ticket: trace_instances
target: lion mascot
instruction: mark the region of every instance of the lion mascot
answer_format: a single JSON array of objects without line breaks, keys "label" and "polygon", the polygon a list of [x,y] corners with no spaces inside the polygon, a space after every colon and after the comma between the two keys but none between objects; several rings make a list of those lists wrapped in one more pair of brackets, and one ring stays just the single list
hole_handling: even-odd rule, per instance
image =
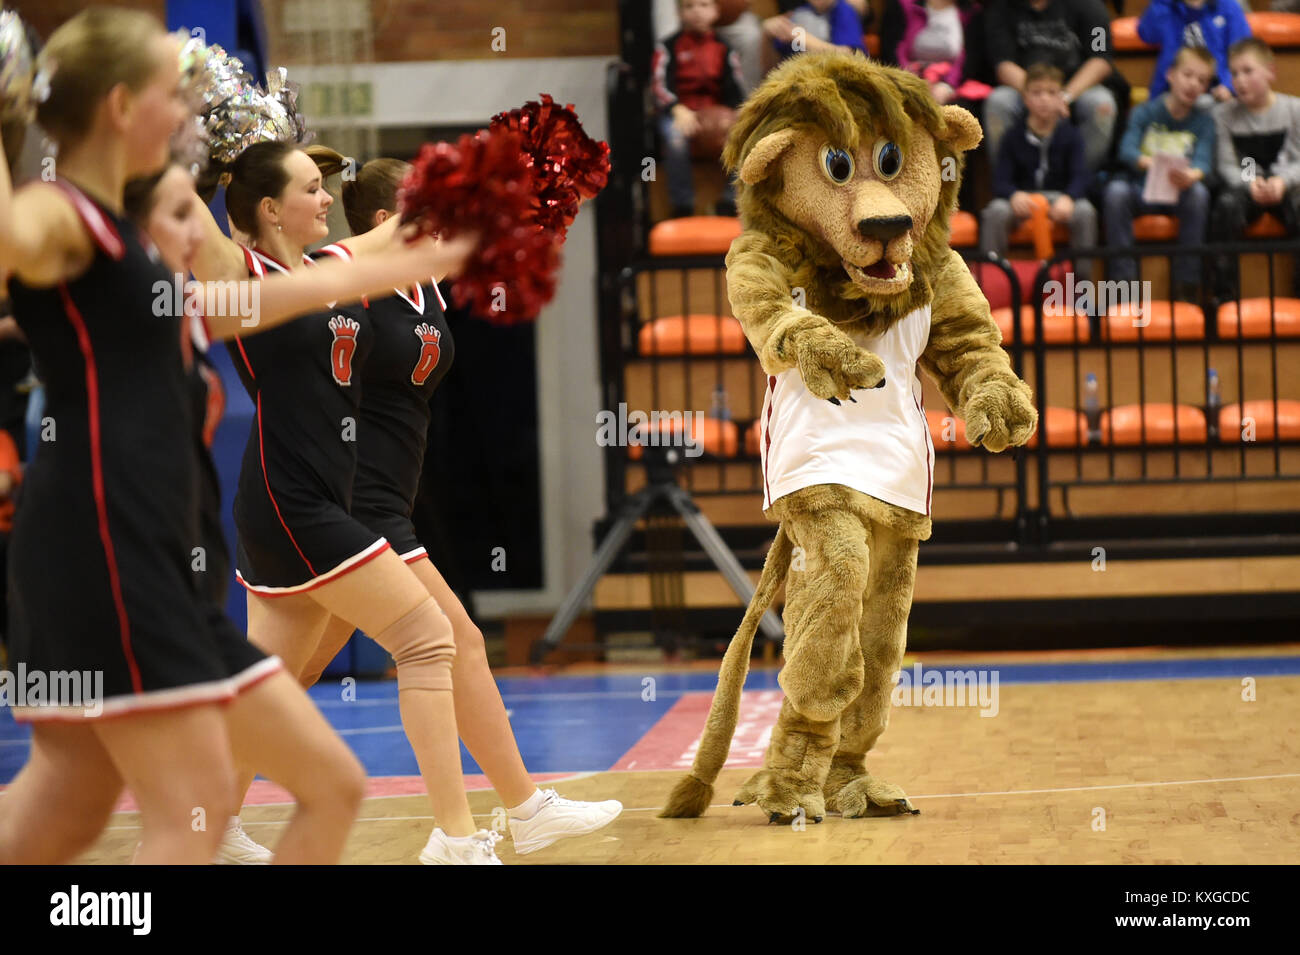
[{"label": "lion mascot", "polygon": [[902,789],[869,773],[865,758],[888,725],[892,687],[904,653],[919,542],[930,537],[933,455],[917,366],[935,380],[952,411],[964,419],[968,440],[995,453],[1028,442],[1038,423],[1030,388],[1013,373],[987,302],[961,258],[948,247],[950,213],[955,208],[964,154],[982,140],[978,121],[959,106],[938,106],[921,78],[850,52],[798,54],[771,72],[740,111],[721,158],[729,173],[739,174],[738,203],[743,230],[726,257],[729,301],[768,378],[760,432],[765,516],[780,523],[753,599],[721,665],[718,686],[692,771],[677,784],[661,816],[690,818],[706,811],[734,732],[755,629],[785,579],[783,704],[762,768],[740,788],[735,805],[755,803],[774,821],[798,817],[820,821],[827,810],[851,817],[917,812]]}]

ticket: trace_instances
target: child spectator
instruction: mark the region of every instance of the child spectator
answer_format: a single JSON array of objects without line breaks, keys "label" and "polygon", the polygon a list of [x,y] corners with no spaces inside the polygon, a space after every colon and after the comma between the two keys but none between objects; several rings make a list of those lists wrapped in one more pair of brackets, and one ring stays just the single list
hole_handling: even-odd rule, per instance
[{"label": "child spectator", "polygon": [[1211,53],[1216,64],[1216,79],[1210,91],[1215,101],[1224,102],[1231,98],[1233,91],[1228,59],[1229,47],[1252,33],[1238,0],[1152,0],[1138,22],[1138,36],[1145,42],[1160,48],[1148,98],[1154,98],[1169,90],[1166,74],[1178,50],[1183,46],[1204,47]]},{"label": "child spectator", "polygon": [[855,49],[865,53],[863,23],[864,12],[868,9],[865,3],[848,0],[808,0],[786,14],[770,17],[763,21],[763,29],[772,39],[774,46],[782,58],[801,52],[826,50],[837,47]]},{"label": "child spectator", "polygon": [[[1271,88],[1276,78],[1271,49],[1256,37],[1235,42],[1229,53],[1229,64],[1237,99],[1217,105],[1213,111],[1217,137],[1217,171],[1223,187],[1214,207],[1214,236],[1227,241],[1240,241],[1246,226],[1268,211],[1277,216],[1292,236],[1300,229],[1300,98],[1276,92]],[[1216,295],[1221,301],[1237,297],[1234,256],[1218,263]],[[1292,271],[1293,294],[1300,295],[1300,260]]]},{"label": "child spectator", "polygon": [[[965,32],[974,12],[971,4],[965,0],[892,0],[886,16],[892,15],[895,6],[901,14],[902,32],[895,50],[887,55],[901,67],[923,77],[929,82],[933,96],[941,104],[952,102],[963,84],[966,55]],[[882,44],[886,42],[882,25]],[[882,59],[888,52],[882,49]]]},{"label": "child spectator", "polygon": [[[1170,91],[1133,109],[1119,149],[1119,160],[1137,181],[1118,178],[1109,183],[1105,193],[1103,215],[1107,245],[1124,249],[1133,246],[1133,217],[1139,214],[1158,213],[1178,215],[1179,223],[1178,242],[1185,245],[1201,245],[1204,241],[1210,198],[1205,179],[1211,174],[1214,151],[1214,122],[1208,111],[1197,109],[1197,101],[1215,77],[1215,58],[1203,47],[1183,47],[1178,51],[1167,74]],[[1179,193],[1176,205],[1153,205],[1143,202],[1144,180],[1157,152],[1187,157],[1188,168],[1171,170],[1169,180]],[[1175,300],[1199,302],[1200,268],[1197,256],[1177,256],[1174,261],[1172,281]],[[1136,260],[1120,258],[1110,260],[1107,276],[1111,279],[1126,281],[1137,278]]]},{"label": "child spectator", "polygon": [[[1032,194],[1041,194],[1047,202],[1049,221],[1069,224],[1072,247],[1095,247],[1097,239],[1097,213],[1085,196],[1089,180],[1083,139],[1077,129],[1062,115],[1061,101],[1064,73],[1055,66],[1036,62],[1026,72],[1024,100],[1027,114],[1002,139],[993,174],[993,201],[982,211],[980,232],[981,250],[1006,256],[1010,231],[1034,213]],[[1078,262],[1074,271],[1082,280],[1090,277],[1090,263]]]},{"label": "child spectator", "polygon": [[[679,9],[683,28],[657,45],[652,64],[652,83],[656,104],[660,112],[659,124],[673,217],[693,216],[695,197],[691,165],[691,140],[703,131],[700,111],[718,107],[737,108],[743,99],[739,59],[726,43],[717,37],[711,28],[718,15],[716,0],[680,0]],[[728,181],[714,211],[724,215],[735,215],[734,188]]]},{"label": "child spectator", "polygon": [[1117,114],[1115,95],[1102,83],[1112,72],[1109,16],[1100,0],[993,0],[984,15],[987,51],[999,85],[988,97],[985,109],[985,124],[991,156],[996,156],[1001,139],[1022,114],[1025,71],[1035,63],[1044,62],[1059,67],[1067,79],[1064,87],[1062,113],[1068,116],[1072,112],[1084,139],[1089,170],[1097,170],[1109,153]]}]

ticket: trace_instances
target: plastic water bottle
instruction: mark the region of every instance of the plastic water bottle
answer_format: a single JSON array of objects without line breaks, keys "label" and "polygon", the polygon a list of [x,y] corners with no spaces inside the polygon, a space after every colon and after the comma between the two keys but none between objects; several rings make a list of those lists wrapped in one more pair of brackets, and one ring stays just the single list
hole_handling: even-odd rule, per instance
[{"label": "plastic water bottle", "polygon": [[1085,378],[1084,389],[1083,407],[1087,424],[1089,443],[1097,443],[1101,441],[1099,388],[1096,374],[1088,373]]},{"label": "plastic water bottle", "polygon": [[1207,393],[1206,408],[1207,430],[1210,440],[1217,440],[1219,429],[1219,416],[1222,402],[1219,376],[1214,368],[1209,368],[1207,375]]},{"label": "plastic water bottle", "polygon": [[720,380],[712,391],[712,401],[710,417],[716,420],[723,421],[730,420],[730,414],[726,388]]}]

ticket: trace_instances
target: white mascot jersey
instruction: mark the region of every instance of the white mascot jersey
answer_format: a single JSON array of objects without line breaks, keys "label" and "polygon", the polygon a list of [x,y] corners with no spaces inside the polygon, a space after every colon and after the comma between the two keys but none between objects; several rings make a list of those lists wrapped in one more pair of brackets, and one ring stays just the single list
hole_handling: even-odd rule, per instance
[{"label": "white mascot jersey", "polygon": [[930,512],[934,451],[922,402],[922,387],[916,365],[929,340],[932,309],[927,305],[913,311],[882,334],[870,337],[853,336],[856,343],[879,356],[887,369],[883,388],[853,390],[854,401],[833,402],[811,395],[796,368],[769,377],[761,419],[760,448],[762,460],[765,510],[785,495],[813,485],[836,484],[847,486],[877,499],[928,516]]}]

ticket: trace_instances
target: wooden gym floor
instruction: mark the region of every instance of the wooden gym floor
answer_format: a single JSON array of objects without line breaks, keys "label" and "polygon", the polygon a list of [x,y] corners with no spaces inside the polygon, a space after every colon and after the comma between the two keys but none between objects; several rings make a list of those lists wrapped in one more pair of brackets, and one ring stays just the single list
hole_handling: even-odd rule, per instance
[{"label": "wooden gym floor", "polygon": [[[781,700],[772,669],[751,672],[732,758],[720,779],[712,809],[700,820],[660,820],[655,813],[693,750],[710,698],[715,668],[588,667],[550,676],[502,676],[500,683],[526,760],[542,784],[573,798],[622,800],[625,814],[605,831],[519,858],[507,838],[498,848],[506,864],[817,863],[1284,863],[1300,859],[1300,644],[1192,650],[1144,649],[1074,652],[910,655],[903,668],[983,673],[988,697],[939,705],[895,705],[890,728],[868,762],[874,773],[905,788],[922,812],[918,816],[849,820],[830,815],[822,824],[769,825],[758,808],[730,806],[732,794],[758,765]],[[412,864],[434,825],[397,718],[393,683],[360,684],[357,702],[343,702],[336,685],[316,688],[315,699],[367,765],[372,787],[343,857],[353,864]],[[250,835],[271,846],[293,808],[273,785],[258,782],[242,815]],[[128,861],[138,836],[138,818],[127,803],[82,862],[116,864]],[[0,715],[0,779],[9,780],[26,756],[25,734]],[[497,799],[466,755],[471,806],[485,827],[491,827]]]}]

